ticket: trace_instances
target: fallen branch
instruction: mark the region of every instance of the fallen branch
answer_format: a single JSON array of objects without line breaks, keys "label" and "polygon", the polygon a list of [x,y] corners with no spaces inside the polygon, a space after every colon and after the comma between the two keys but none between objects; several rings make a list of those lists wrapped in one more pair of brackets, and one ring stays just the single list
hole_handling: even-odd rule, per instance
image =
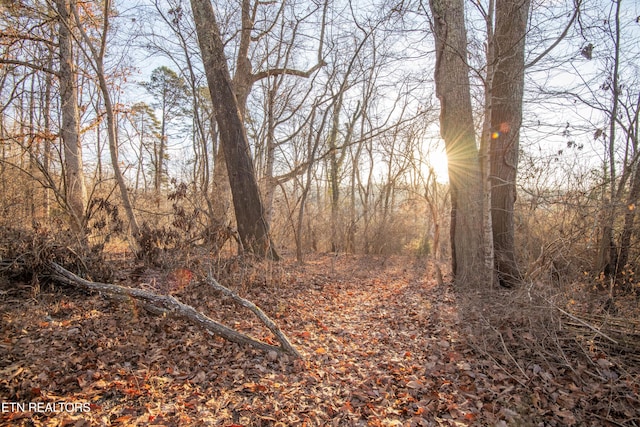
[{"label": "fallen branch", "polygon": [[[289,354],[297,358],[301,357],[297,350],[292,346],[286,337],[268,317],[254,304],[237,296],[241,300],[251,305],[243,305],[251,309],[276,336],[281,345],[277,346],[271,345],[234,330],[208,317],[170,295],[159,295],[142,289],[125,287],[120,285],[91,282],[76,275],[54,262],[50,262],[51,277],[58,281],[72,286],[101,292],[115,298],[128,297],[138,300],[150,311],[181,318],[201,327],[208,331],[229,341],[244,345],[248,345],[266,352],[274,351],[280,354]],[[236,294],[209,278],[208,283],[216,284],[215,288],[224,292],[231,296]]]},{"label": "fallen branch", "polygon": [[218,291],[231,298],[237,303],[253,312],[268,329],[275,335],[279,342],[283,351],[286,353],[291,354],[299,358],[301,357],[295,348],[291,344],[286,336],[272,320],[258,307],[252,302],[241,297],[236,293],[221,285],[210,275],[207,279],[206,282]]},{"label": "fallen branch", "polygon": [[555,308],[563,314],[591,330],[596,334],[608,340],[617,345],[620,343],[606,334],[596,327],[564,310],[557,306],[553,305],[554,309]]}]

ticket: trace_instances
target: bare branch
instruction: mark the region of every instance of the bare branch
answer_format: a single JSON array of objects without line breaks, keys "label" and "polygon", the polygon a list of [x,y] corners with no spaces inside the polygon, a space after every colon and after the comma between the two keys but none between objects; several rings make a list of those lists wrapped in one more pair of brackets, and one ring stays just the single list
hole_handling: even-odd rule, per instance
[{"label": "bare branch", "polygon": [[284,334],[274,322],[258,307],[252,302],[241,297],[236,293],[221,285],[210,275],[206,281],[211,286],[225,295],[232,298],[237,303],[253,312],[261,321],[276,337],[280,343],[283,351],[300,359],[301,355],[292,345]]},{"label": "bare branch", "polygon": [[558,38],[546,49],[533,60],[525,65],[525,69],[533,66],[536,64],[546,56],[554,49],[559,45],[562,40],[566,37],[571,27],[579,14],[582,0],[577,0],[575,6],[574,12],[570,20],[567,24],[565,28]]},{"label": "bare branch", "polygon": [[271,69],[259,72],[252,75],[252,80],[254,83],[260,80],[271,76],[286,75],[290,75],[308,78],[316,71],[327,64],[324,60],[322,60],[305,72],[300,70],[285,68],[281,68]]},{"label": "bare branch", "polygon": [[31,63],[24,61],[8,59],[0,59],[0,64],[8,65],[12,65],[23,66],[29,68],[33,70],[40,71],[54,75],[59,76],[57,71],[45,66]]}]

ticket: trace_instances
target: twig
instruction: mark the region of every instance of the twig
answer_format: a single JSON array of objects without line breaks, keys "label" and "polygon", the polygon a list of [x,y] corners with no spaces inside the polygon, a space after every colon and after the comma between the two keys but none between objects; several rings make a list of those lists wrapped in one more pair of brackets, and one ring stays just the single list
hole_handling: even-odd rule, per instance
[{"label": "twig", "polygon": [[526,373],[520,365],[509,351],[504,340],[503,335],[492,326],[492,327],[499,337],[503,348],[506,353],[518,368],[523,375],[527,380],[528,381],[530,381],[530,379]]},{"label": "twig", "polygon": [[618,341],[610,337],[602,332],[594,326],[577,317],[555,305],[548,301],[547,302],[563,314],[585,326],[593,331],[597,334],[617,345],[619,345]]},{"label": "twig", "polygon": [[493,361],[497,367],[501,369],[504,373],[523,387],[527,387],[527,384],[523,382],[511,373],[491,354],[488,351],[480,349],[477,345],[469,344],[472,348],[478,352],[483,354]]},{"label": "twig", "polygon": [[593,413],[589,414],[592,415],[608,423],[610,423],[617,426],[624,427],[628,425],[629,424],[624,424],[617,422],[614,420],[608,417],[605,417],[598,414]]}]

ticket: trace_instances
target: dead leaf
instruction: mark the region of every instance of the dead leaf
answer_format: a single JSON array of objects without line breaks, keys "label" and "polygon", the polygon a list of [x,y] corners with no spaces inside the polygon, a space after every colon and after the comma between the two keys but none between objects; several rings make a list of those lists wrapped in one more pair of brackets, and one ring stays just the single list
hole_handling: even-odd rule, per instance
[{"label": "dead leaf", "polygon": [[415,380],[411,380],[413,381],[409,381],[406,385],[408,388],[415,389],[422,388],[423,386],[423,384]]}]

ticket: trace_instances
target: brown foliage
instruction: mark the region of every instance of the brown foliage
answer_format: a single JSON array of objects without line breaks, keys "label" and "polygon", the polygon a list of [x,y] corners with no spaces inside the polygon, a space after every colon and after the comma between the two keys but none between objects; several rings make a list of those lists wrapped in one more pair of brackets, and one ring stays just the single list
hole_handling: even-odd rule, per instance
[{"label": "brown foliage", "polygon": [[[30,299],[29,288],[15,281],[1,283],[0,306],[3,321],[0,336],[0,397],[3,401],[88,402],[92,410],[87,413],[0,413],[2,425],[239,425],[243,426],[472,425],[603,425],[637,418],[637,367],[625,353],[617,353],[583,331],[577,334],[567,327],[569,319],[551,305],[568,308],[545,287],[526,288],[519,294],[498,291],[490,294],[456,295],[450,285],[438,287],[431,278],[431,269],[420,260],[404,257],[316,256],[303,266],[239,258],[206,260],[223,283],[260,305],[285,331],[306,359],[298,361],[237,346],[202,333],[199,328],[161,316],[151,316],[130,301],[112,302],[97,294],[87,295],[71,290],[46,290]],[[207,269],[203,266],[179,286],[164,286],[170,293],[203,312],[268,342],[274,339],[262,325],[226,299],[211,294],[211,289],[201,279]],[[152,280],[150,268],[143,275],[122,267],[118,279],[129,286],[147,287]],[[153,278],[158,282],[178,282],[184,274],[177,270],[158,272]]]},{"label": "brown foliage", "polygon": [[53,261],[96,280],[109,280],[112,276],[112,269],[105,260],[101,244],[89,247],[78,241],[76,234],[68,230],[54,232],[36,224],[33,229],[26,229],[10,227],[0,227],[0,257],[4,273],[37,282],[39,276],[47,271],[47,264]]}]

